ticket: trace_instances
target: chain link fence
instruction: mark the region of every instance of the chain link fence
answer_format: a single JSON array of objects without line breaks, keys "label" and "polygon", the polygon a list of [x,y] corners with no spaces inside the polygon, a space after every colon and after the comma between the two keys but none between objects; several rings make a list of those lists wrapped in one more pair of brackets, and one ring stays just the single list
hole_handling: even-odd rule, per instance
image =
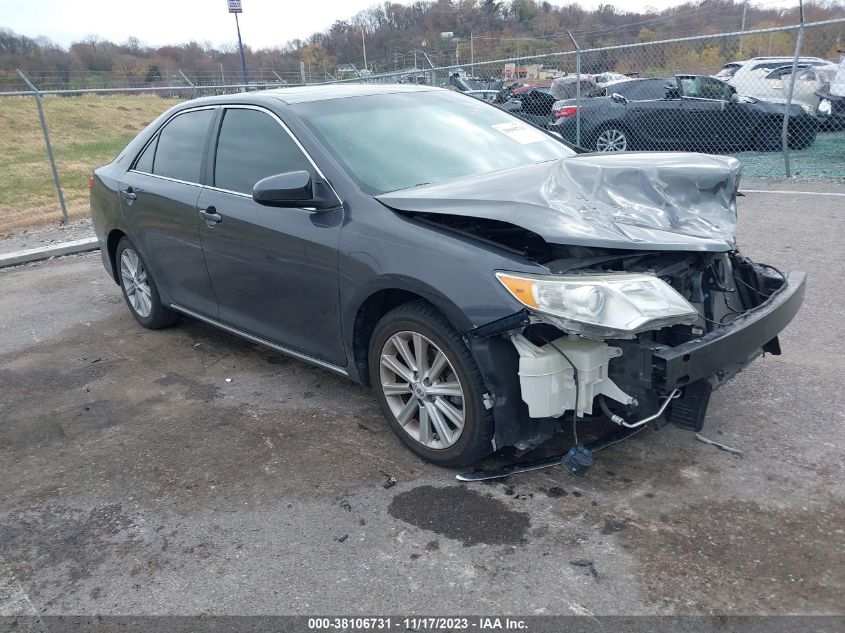
[{"label": "chain link fence", "polygon": [[[845,19],[793,26],[597,48],[570,50],[534,56],[438,67],[410,68],[378,75],[357,74],[354,78],[340,80],[304,75],[316,83],[358,82],[409,83],[449,87],[490,102],[535,125],[560,133],[566,141],[590,151],[667,150],[733,154],[742,162],[744,177],[790,177],[845,179],[845,120],[831,115],[829,94],[845,47]],[[0,232],[84,216],[88,213],[87,181],[94,168],[113,159],[126,144],[151,121],[177,102],[201,96],[296,85],[296,77],[281,75],[232,84],[233,77],[192,76],[177,70],[169,73],[166,86],[55,90],[45,89],[53,78],[21,76],[21,91],[0,92],[0,218]]]}]

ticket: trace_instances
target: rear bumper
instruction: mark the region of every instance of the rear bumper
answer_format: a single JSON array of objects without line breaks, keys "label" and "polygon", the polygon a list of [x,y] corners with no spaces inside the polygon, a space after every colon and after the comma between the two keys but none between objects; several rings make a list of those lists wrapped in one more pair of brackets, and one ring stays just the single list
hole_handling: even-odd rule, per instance
[{"label": "rear bumper", "polygon": [[786,282],[762,304],[730,323],[698,339],[673,347],[652,351],[653,388],[664,394],[701,380],[713,377],[723,378],[725,374],[731,375],[753,360],[761,350],[780,353],[777,336],[796,315],[803,301],[805,289],[806,275],[801,272],[788,273]]}]

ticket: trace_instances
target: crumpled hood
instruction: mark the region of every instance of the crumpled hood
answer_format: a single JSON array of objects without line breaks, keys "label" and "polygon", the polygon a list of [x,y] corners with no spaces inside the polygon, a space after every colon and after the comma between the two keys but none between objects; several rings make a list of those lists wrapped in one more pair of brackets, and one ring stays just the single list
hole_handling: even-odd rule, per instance
[{"label": "crumpled hood", "polygon": [[740,174],[740,164],[735,158],[691,153],[628,153],[588,154],[431,185],[426,185],[379,195],[377,199],[395,210],[475,217],[507,222],[538,234],[548,242],[557,244],[647,250],[727,251],[734,248],[736,231],[736,195]]}]

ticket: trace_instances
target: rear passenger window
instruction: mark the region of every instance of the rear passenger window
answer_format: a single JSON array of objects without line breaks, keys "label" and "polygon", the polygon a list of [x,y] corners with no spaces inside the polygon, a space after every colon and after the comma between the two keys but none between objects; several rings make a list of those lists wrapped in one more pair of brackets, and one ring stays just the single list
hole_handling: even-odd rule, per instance
[{"label": "rear passenger window", "polygon": [[[152,173],[167,177],[196,183],[200,182],[202,158],[209,126],[214,114],[214,109],[205,109],[181,114],[169,122],[160,133],[154,155]],[[142,155],[142,160],[147,157]]]},{"label": "rear passenger window", "polygon": [[153,173],[153,160],[158,139],[157,135],[149,144],[139,157],[135,165],[134,169],[141,172],[148,173]]},{"label": "rear passenger window", "polygon": [[214,176],[214,186],[231,191],[251,194],[255,183],[265,177],[285,172],[302,170],[313,172],[311,164],[290,136],[271,115],[256,110],[231,108],[225,112],[217,145]]}]

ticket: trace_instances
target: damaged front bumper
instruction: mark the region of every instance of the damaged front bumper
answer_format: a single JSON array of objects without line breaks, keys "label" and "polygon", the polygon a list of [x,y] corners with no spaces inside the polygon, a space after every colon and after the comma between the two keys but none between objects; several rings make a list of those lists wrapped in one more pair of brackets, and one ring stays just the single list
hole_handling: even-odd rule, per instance
[{"label": "damaged front bumper", "polygon": [[785,283],[763,303],[724,326],[697,339],[680,345],[651,351],[652,383],[655,389],[664,394],[693,383],[712,377],[721,380],[734,374],[764,351],[774,354],[781,354],[777,336],[795,316],[802,304],[805,290],[806,275],[800,271],[787,274]]},{"label": "damaged front bumper", "polygon": [[[803,301],[806,279],[803,272],[791,272],[771,288],[767,298],[730,321],[696,338],[672,345],[645,338],[633,340],[613,340],[594,344],[610,346],[609,361],[606,366],[605,382],[633,397],[623,413],[628,420],[649,418],[656,427],[668,422],[700,431],[712,391],[737,373],[763,353],[780,354],[778,335],[796,315]],[[571,405],[565,415],[559,412],[549,417],[532,416],[526,403],[531,398],[520,383],[520,356],[511,340],[536,322],[526,310],[500,321],[489,324],[471,332],[467,339],[487,385],[490,397],[486,401],[493,407],[496,424],[495,447],[513,446],[523,450],[537,446],[559,430],[572,412]],[[586,421],[601,419],[600,408],[582,402],[584,382],[580,382],[582,393],[576,396],[579,417]],[[554,379],[548,397],[553,398],[552,390],[568,389],[560,381],[571,380],[572,373],[567,372]],[[611,393],[607,385],[595,387],[595,394]],[[663,408],[665,413],[659,416],[651,415]],[[587,391],[592,399],[594,382]],[[625,399],[612,396],[619,403]],[[672,394],[676,396],[665,406]]]}]

